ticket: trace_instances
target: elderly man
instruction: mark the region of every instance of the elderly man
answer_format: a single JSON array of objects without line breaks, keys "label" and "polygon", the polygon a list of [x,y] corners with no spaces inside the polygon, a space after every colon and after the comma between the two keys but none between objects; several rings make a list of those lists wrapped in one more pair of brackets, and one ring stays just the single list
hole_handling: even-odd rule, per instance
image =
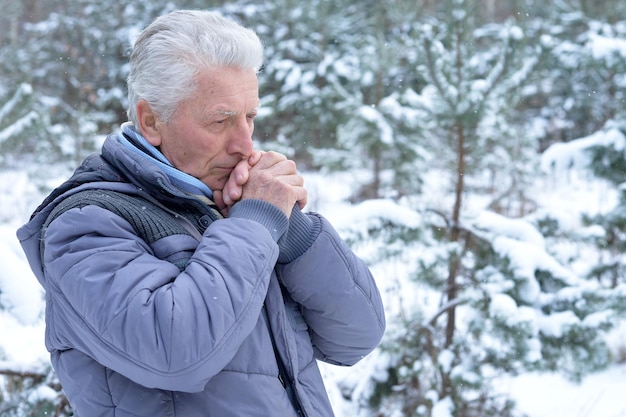
[{"label": "elderly man", "polygon": [[315,360],[351,366],[377,347],[386,326],[380,296],[367,266],[353,254],[322,215],[302,212],[308,197],[295,163],[279,153],[254,150],[252,139],[254,121],[259,104],[257,74],[264,53],[256,33],[208,11],[176,11],[157,19],[139,35],[130,59],[128,123],[107,138],[100,153],[87,157],[71,178],[49,195],[18,234],[33,270],[46,291],[46,344],[54,367],[77,417],[169,417],[330,417],[333,413]]}]

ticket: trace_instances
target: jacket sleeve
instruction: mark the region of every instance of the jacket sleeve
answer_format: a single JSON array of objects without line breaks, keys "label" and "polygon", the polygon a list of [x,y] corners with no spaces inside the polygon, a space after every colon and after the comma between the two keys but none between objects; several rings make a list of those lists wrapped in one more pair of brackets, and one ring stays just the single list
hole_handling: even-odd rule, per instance
[{"label": "jacket sleeve", "polygon": [[[147,387],[190,392],[201,391],[209,379],[220,371],[232,358],[243,341],[257,323],[271,274],[278,256],[278,246],[268,229],[258,222],[242,218],[232,218],[216,221],[209,226],[198,245],[197,241],[180,243],[196,250],[182,274],[177,267],[154,256],[150,247],[138,237],[127,221],[106,210],[93,206],[87,206],[81,209],[71,209],[54,220],[46,230],[44,258],[49,308],[47,338],[49,349],[79,349],[103,365]],[[166,239],[183,239],[192,237],[177,235]]]},{"label": "jacket sleeve", "polygon": [[[300,304],[303,315],[308,325],[317,358],[330,363],[341,365],[353,365],[374,349],[379,343],[384,333],[385,325],[384,311],[380,295],[375,282],[366,264],[352,252],[326,219],[316,214],[308,214],[312,225],[312,230],[319,230],[308,249],[287,263],[277,265],[277,272],[281,282],[289,292],[292,298]],[[286,251],[281,247],[281,258]],[[288,234],[293,234],[291,229]]]}]

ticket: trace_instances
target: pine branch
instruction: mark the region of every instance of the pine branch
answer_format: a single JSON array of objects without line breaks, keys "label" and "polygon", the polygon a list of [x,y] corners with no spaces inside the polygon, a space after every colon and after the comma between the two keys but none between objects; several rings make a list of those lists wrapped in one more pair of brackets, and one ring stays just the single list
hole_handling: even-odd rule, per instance
[{"label": "pine branch", "polygon": [[441,97],[451,109],[455,109],[456,107],[454,100],[449,96],[444,87],[437,73],[436,68],[435,60],[432,49],[433,42],[428,37],[424,37],[424,48],[427,61],[427,65],[428,73],[430,77],[432,83],[435,87],[439,93]]},{"label": "pine branch", "polygon": [[447,302],[446,304],[442,305],[439,309],[427,322],[427,327],[433,328],[437,319],[448,311],[455,308],[461,304],[465,304],[468,300],[463,298],[457,298]]},{"label": "pine branch", "polygon": [[47,375],[42,373],[31,371],[19,371],[11,369],[0,369],[0,375],[3,375],[11,377],[26,378],[30,378],[34,379],[41,380],[45,379]]}]

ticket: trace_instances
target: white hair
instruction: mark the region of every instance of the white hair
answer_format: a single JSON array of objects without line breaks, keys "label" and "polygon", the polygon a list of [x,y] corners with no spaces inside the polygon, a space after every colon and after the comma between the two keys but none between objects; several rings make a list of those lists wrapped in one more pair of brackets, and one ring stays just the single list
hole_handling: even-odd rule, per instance
[{"label": "white hair", "polygon": [[130,59],[130,69],[128,79],[128,118],[138,127],[136,107],[140,100],[146,100],[157,116],[167,123],[181,102],[192,96],[196,83],[196,77],[201,70],[225,67],[241,69],[252,69],[258,72],[263,62],[263,46],[255,32],[221,16],[215,12],[195,10],[180,10],[159,17],[142,31],[135,43]]}]

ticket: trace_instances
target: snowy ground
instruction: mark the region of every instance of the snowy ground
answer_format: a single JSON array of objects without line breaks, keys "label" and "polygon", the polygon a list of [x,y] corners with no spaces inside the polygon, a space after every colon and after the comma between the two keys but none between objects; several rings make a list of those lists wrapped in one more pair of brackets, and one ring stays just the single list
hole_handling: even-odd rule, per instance
[{"label": "snowy ground", "polygon": [[[47,354],[43,346],[43,295],[25,260],[15,236],[15,229],[27,219],[28,215],[38,203],[32,186],[22,173],[0,173],[0,249],[2,264],[0,271],[0,304],[5,308],[0,313],[0,369],[36,370],[47,364]],[[517,400],[519,409],[530,417],[615,417],[626,416],[626,401],[622,396],[626,389],[626,365],[617,365],[606,371],[590,376],[577,386],[555,374],[529,374],[503,380],[498,386],[503,393],[507,393]],[[343,200],[351,188],[350,176],[324,178],[310,175],[307,179],[310,195],[309,208],[324,214],[339,228],[352,223],[362,207],[352,206]],[[579,211],[578,207],[584,205],[587,211],[600,211],[612,202],[603,185],[590,184],[573,176],[558,184],[548,183],[540,185],[543,203],[562,205],[565,200],[575,216]],[[353,368],[323,367],[330,395],[337,412],[337,417],[355,417],[354,405],[344,402],[338,388],[339,381],[358,380],[361,372],[370,370],[376,363],[372,360],[367,360]],[[397,276],[401,271],[374,270],[391,314],[395,310],[392,287],[398,283],[388,281],[387,276]],[[626,344],[621,332],[616,332],[613,342],[616,349]]]},{"label": "snowy ground", "polygon": [[626,389],[626,365],[619,365],[600,373],[589,376],[580,384],[576,385],[555,374],[534,374],[524,375],[508,381],[503,381],[501,388],[504,392],[508,391],[517,400],[519,408],[531,417],[621,417],[626,416],[626,400],[624,396]]}]

